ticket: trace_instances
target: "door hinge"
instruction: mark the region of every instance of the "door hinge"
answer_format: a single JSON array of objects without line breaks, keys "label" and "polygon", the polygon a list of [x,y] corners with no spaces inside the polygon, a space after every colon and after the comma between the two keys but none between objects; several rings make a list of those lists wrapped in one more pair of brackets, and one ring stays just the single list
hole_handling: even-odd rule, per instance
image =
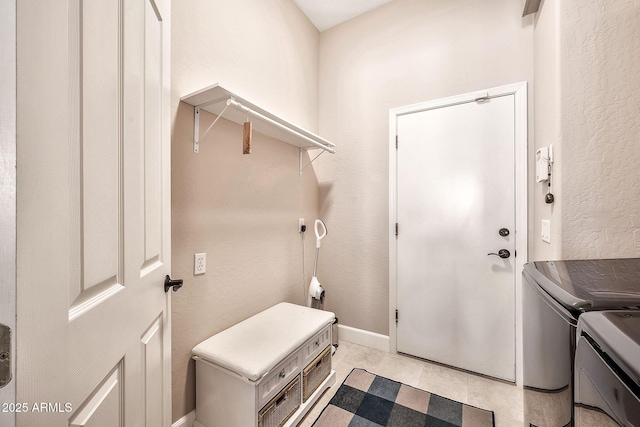
[{"label": "door hinge", "polygon": [[0,324],[0,388],[2,388],[10,382],[12,378],[12,369],[11,340],[11,329],[7,326],[3,324]]},{"label": "door hinge", "polygon": [[395,226],[395,235],[397,238],[398,234],[398,232],[399,226],[398,228],[398,223],[396,223]]},{"label": "door hinge", "polygon": [[395,312],[395,321],[397,325],[398,323],[398,309],[396,309]]},{"label": "door hinge", "polygon": [[398,135],[396,135],[396,151],[398,148]]}]

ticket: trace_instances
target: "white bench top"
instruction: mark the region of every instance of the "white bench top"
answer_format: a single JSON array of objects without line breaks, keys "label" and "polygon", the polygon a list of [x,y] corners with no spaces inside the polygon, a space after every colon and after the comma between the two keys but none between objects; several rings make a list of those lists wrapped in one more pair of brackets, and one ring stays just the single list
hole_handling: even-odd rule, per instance
[{"label": "white bench top", "polygon": [[192,351],[194,355],[231,371],[254,382],[260,379],[265,375],[276,365],[326,326],[333,323],[335,318],[334,313],[288,303],[280,303],[241,322],[213,336],[194,347]]}]

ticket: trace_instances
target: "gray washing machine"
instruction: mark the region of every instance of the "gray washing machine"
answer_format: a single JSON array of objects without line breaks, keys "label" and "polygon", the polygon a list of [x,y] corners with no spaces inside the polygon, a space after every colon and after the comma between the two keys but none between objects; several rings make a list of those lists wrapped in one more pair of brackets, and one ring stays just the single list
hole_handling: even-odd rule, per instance
[{"label": "gray washing machine", "polygon": [[640,309],[640,258],[627,259],[552,261],[526,263],[523,272],[523,360],[524,414],[526,425],[541,427],[561,427],[574,425],[574,365],[576,346],[576,327],[579,319],[585,312],[623,309],[636,310]]},{"label": "gray washing machine", "polygon": [[640,427],[640,311],[605,311],[586,313],[579,318],[577,330],[578,339],[575,358],[575,419],[577,427],[606,427],[611,426]]}]

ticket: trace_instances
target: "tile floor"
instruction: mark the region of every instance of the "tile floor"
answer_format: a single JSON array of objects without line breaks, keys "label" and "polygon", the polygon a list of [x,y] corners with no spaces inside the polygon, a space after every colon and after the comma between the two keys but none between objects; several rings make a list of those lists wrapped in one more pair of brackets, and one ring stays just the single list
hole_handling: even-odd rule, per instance
[{"label": "tile floor", "polygon": [[402,355],[388,353],[344,341],[341,342],[333,358],[333,368],[336,372],[336,384],[325,392],[321,398],[299,425],[299,427],[310,427],[319,415],[351,370],[356,367],[451,399],[477,407],[494,411],[495,415],[496,427],[523,427],[523,397],[522,390],[514,385],[492,380]]}]

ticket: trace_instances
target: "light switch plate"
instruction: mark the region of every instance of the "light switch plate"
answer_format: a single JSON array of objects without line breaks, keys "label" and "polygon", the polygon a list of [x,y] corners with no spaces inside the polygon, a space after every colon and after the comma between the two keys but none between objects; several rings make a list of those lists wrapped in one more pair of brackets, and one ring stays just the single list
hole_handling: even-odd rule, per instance
[{"label": "light switch plate", "polygon": [[542,220],[541,223],[541,237],[542,241],[549,243],[550,243],[550,220]]}]

